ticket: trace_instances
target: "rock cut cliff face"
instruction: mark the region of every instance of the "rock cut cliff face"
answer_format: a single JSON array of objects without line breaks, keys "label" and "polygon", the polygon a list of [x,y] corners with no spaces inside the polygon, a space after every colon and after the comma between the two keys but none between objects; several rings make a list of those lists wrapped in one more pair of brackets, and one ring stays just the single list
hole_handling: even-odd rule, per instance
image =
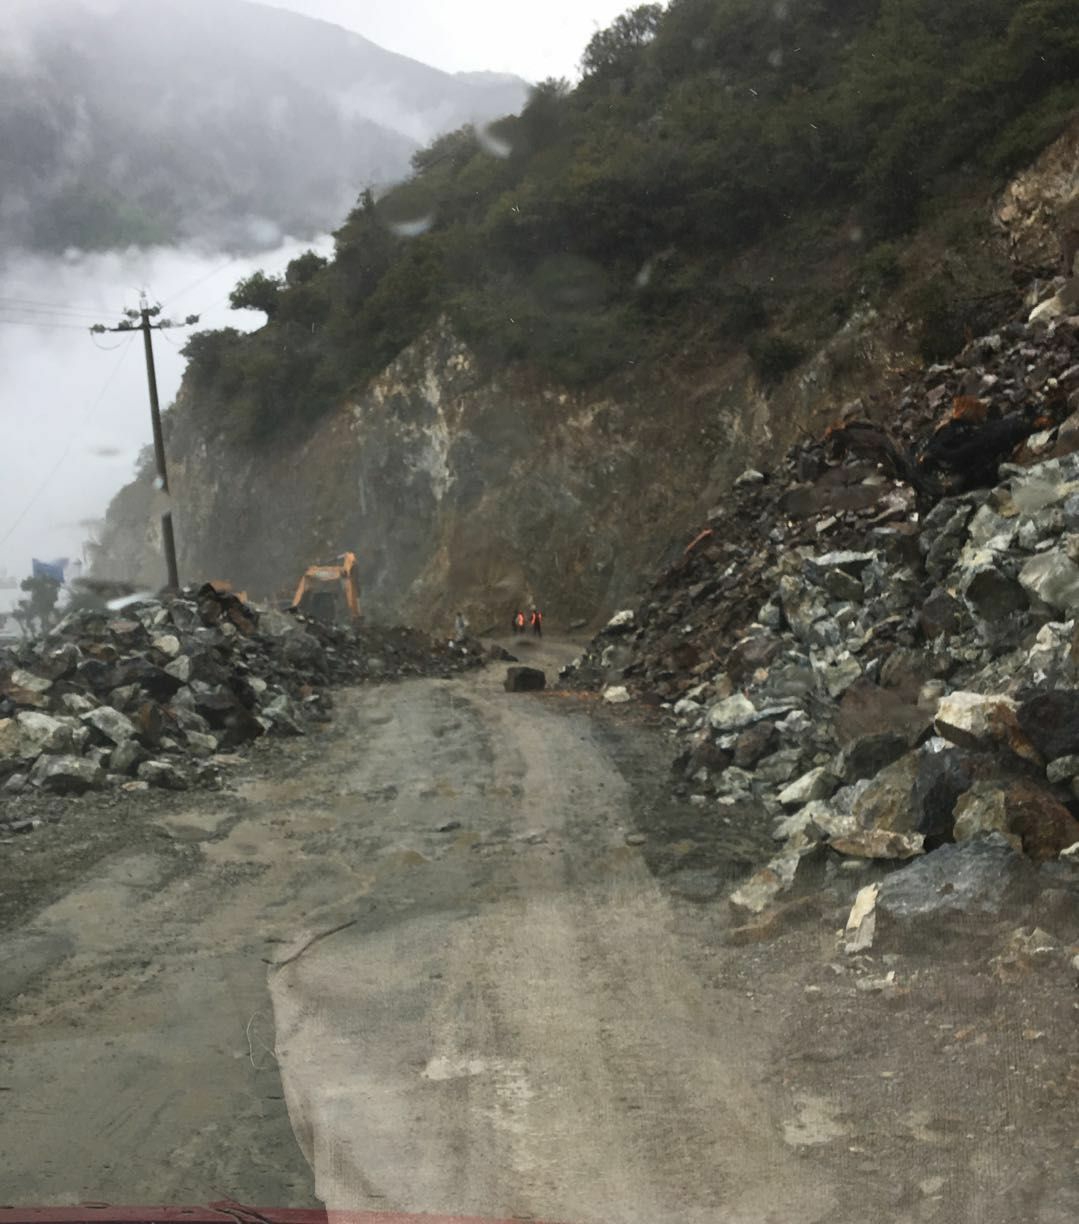
[{"label": "rock cut cliff face", "polygon": [[[757,388],[744,358],[685,376],[650,374],[606,393],[574,393],[541,385],[520,373],[490,376],[446,326],[439,326],[408,349],[357,398],[341,406],[299,446],[245,449],[198,438],[182,392],[173,414],[170,477],[181,573],[188,577],[225,578],[264,598],[290,595],[304,566],[350,549],[358,554],[364,606],[371,615],[441,623],[460,606],[477,626],[502,623],[516,606],[534,598],[558,624],[594,619],[632,593],[701,511],[720,497],[751,456],[789,444],[805,413],[776,414],[775,407]],[[152,586],[161,581],[157,523],[149,493],[137,484],[122,491],[110,511],[98,572]],[[830,399],[809,375],[798,386],[809,410],[827,411]]]}]

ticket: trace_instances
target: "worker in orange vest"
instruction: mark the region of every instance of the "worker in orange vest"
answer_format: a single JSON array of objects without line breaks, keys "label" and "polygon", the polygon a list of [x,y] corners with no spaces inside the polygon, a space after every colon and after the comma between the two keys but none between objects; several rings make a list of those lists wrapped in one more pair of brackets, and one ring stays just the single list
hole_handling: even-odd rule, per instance
[{"label": "worker in orange vest", "polygon": [[535,636],[542,636],[542,627],[543,615],[537,608],[533,607],[531,613],[530,622]]},{"label": "worker in orange vest", "polygon": [[526,623],[523,611],[518,610],[515,615],[513,621],[513,631],[515,635],[521,633],[525,632]]}]

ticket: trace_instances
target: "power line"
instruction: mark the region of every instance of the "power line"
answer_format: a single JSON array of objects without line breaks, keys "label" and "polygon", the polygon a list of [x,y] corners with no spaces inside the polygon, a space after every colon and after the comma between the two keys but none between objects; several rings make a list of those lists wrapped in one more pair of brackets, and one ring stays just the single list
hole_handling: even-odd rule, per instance
[{"label": "power line", "polygon": [[67,323],[42,319],[18,319],[0,318],[0,325],[15,325],[30,326],[38,328],[75,330],[85,332],[90,330],[89,325],[82,325],[74,323]]},{"label": "power line", "polygon": [[[39,485],[21,512],[0,541],[0,548],[4,545],[19,527],[69,456],[76,442],[76,432],[72,431],[64,451]],[[128,353],[132,347],[128,342],[98,395],[82,412],[78,425],[83,425],[100,405],[119,372]]]},{"label": "power line", "polygon": [[7,310],[26,310],[38,315],[44,311],[54,315],[77,315],[83,318],[97,318],[100,311],[83,310],[76,306],[65,306],[55,302],[34,301],[28,297],[10,297],[0,294],[0,305]]},{"label": "power line", "polygon": [[96,316],[101,311],[89,306],[83,307],[61,302],[44,301],[40,299],[30,298],[8,294],[0,294],[0,302],[8,302],[21,305],[43,307],[67,313],[92,314]]},{"label": "power line", "polygon": [[184,288],[171,295],[164,300],[163,304],[167,305],[196,288],[239,261],[239,256],[231,258],[215,269],[202,275]]}]

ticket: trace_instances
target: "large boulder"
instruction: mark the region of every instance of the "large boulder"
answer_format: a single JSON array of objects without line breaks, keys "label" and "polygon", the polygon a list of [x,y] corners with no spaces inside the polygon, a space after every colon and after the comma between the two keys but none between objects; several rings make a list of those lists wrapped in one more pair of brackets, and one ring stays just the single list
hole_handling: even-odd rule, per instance
[{"label": "large boulder", "polygon": [[82,716],[82,721],[97,731],[101,740],[117,745],[135,736],[137,732],[136,725],[126,716],[110,706],[101,706]]},{"label": "large boulder", "polygon": [[1079,840],[1079,821],[1044,787],[1029,780],[1019,780],[1004,784],[990,781],[977,782],[958,800],[955,810],[954,836],[957,842],[968,841],[988,833],[997,833],[1036,862],[1050,861]]},{"label": "large boulder", "polygon": [[546,688],[546,677],[544,672],[540,669],[521,665],[508,667],[504,683],[505,691],[512,692],[539,691]]},{"label": "large boulder", "polygon": [[974,780],[973,764],[969,755],[939,739],[927,744],[920,755],[918,767],[910,797],[915,830],[924,836],[931,849],[943,842],[952,840],[955,821],[955,808],[960,796],[970,789]]},{"label": "large boulder", "polygon": [[916,830],[917,819],[911,798],[920,763],[918,753],[909,753],[884,769],[864,787],[853,801],[851,811],[860,828],[912,834]]},{"label": "large boulder", "polygon": [[959,746],[974,749],[986,749],[992,747],[1005,747],[1017,756],[1041,767],[1044,763],[1035,745],[1023,729],[1018,716],[1018,703],[1013,699],[1003,694],[985,694],[967,691],[957,691],[940,699],[934,720],[934,726],[937,734]]},{"label": "large boulder", "polygon": [[924,919],[935,925],[943,918],[997,916],[1027,886],[1034,886],[1035,874],[1032,865],[1001,835],[988,835],[961,845],[945,845],[917,860],[903,870],[891,875],[883,882],[877,902],[878,912],[900,922]]},{"label": "large boulder", "polygon": [[106,776],[104,770],[94,760],[68,755],[41,755],[30,773],[30,783],[45,791],[57,794],[80,794],[91,789],[99,789],[105,784]]},{"label": "large boulder", "polygon": [[1028,593],[1052,607],[1066,612],[1079,608],[1079,566],[1061,550],[1050,550],[1032,558],[1026,562],[1019,574],[1019,582]]},{"label": "large boulder", "polygon": [[16,722],[21,740],[19,755],[25,759],[30,759],[42,753],[69,754],[80,751],[87,738],[87,732],[70,718],[56,718],[38,711],[23,710],[16,715]]}]

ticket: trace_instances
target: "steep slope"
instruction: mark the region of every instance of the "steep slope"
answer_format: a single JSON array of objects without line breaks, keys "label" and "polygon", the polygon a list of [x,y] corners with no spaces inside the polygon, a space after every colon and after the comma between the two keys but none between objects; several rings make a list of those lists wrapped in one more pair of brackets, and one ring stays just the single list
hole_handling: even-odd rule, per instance
[{"label": "steep slope", "polygon": [[282,230],[301,235],[324,231],[336,222],[364,185],[390,182],[405,173],[416,145],[465,121],[493,119],[519,107],[525,98],[523,81],[482,87],[393,53],[337,27],[242,0],[169,0],[151,7],[125,0],[104,5],[17,4],[0,19],[7,40],[0,61],[0,166],[5,188],[0,231],[8,242],[52,249],[191,239],[258,247]]},{"label": "steep slope", "polygon": [[[983,35],[921,0],[855,6],[826,2],[766,17],[741,0],[680,0],[665,13],[645,5],[592,39],[578,90],[545,84],[516,120],[446,135],[414,159],[414,178],[382,199],[365,198],[337,233],[336,260],[267,298],[268,326],[251,336],[207,332],[192,339],[186,386],[171,416],[184,564],[193,572],[226,573],[265,594],[277,592],[309,557],[355,548],[373,610],[424,617],[464,603],[477,623],[496,622],[532,594],[567,623],[622,602],[749,463],[774,463],[802,433],[824,427],[855,397],[868,415],[884,413],[905,368],[957,353],[967,337],[1022,309],[1018,285],[1059,268],[1057,211],[1079,185],[1060,171],[1076,138],[1067,133],[1038,217],[1000,204],[1010,177],[1066,128],[1079,96],[1068,75],[1079,63],[1079,32],[1072,9],[1053,0],[969,0],[962,9]],[[144,580],[159,578],[152,548],[140,544]],[[116,531],[113,552],[133,556],[131,532]],[[1040,239],[1011,242],[1016,218]]]}]

